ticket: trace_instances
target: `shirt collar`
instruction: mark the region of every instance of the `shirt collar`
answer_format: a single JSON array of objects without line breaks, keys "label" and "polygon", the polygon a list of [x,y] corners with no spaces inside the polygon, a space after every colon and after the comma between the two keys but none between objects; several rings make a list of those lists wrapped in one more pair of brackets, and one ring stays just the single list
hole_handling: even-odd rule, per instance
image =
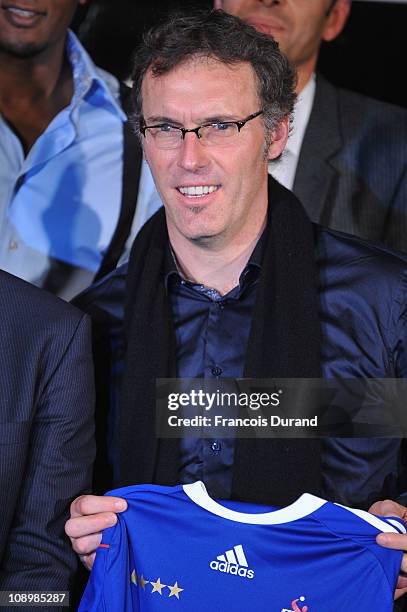
[{"label": "shirt collar", "polygon": [[250,257],[247,265],[254,266],[261,268],[262,263],[265,249],[267,240],[268,223],[266,226],[257,242],[255,247]]},{"label": "shirt collar", "polygon": [[[247,283],[257,280],[260,274],[262,262],[267,240],[267,225],[261,235],[251,255],[247,264],[243,270],[239,278],[239,284],[242,289]],[[170,283],[176,280],[181,280],[185,282],[190,282],[185,280],[178,268],[174,254],[169,243],[165,258],[164,271],[164,281],[167,292],[170,286]]]},{"label": "shirt collar", "polygon": [[106,101],[110,106],[114,113],[118,115],[121,120],[125,122],[127,118],[120,105],[119,100],[119,85],[116,79],[108,73],[96,67],[90,57],[73,32],[69,29],[67,38],[66,49],[67,56],[72,68],[74,87],[74,92],[70,107],[75,108],[88,92],[94,83],[102,91]]}]

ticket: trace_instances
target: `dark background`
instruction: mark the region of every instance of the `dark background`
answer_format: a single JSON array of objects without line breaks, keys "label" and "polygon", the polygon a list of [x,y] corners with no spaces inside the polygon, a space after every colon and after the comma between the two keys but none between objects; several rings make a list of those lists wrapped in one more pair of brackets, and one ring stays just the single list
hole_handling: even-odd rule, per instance
[{"label": "dark background", "polygon": [[[405,31],[407,23],[407,4],[396,4],[376,2],[353,2],[349,20],[344,31],[338,39],[322,47],[319,68],[333,83],[380,99],[407,107],[407,89],[405,85],[407,46]],[[164,18],[167,12],[176,8],[186,10],[194,6],[211,7],[213,0],[92,0],[88,6],[81,7],[76,16],[73,27],[97,64],[121,78],[126,78],[130,72],[131,56],[140,41],[143,31]]]}]

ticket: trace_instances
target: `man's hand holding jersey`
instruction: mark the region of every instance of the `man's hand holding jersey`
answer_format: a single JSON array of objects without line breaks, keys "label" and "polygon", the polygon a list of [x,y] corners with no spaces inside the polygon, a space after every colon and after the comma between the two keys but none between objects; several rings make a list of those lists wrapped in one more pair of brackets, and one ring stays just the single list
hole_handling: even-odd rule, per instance
[{"label": "man's hand holding jersey", "polygon": [[[127,509],[127,503],[123,498],[104,496],[83,495],[74,500],[71,505],[71,517],[67,522],[65,528],[66,534],[70,537],[74,551],[78,554],[86,567],[90,570],[94,562],[96,551],[101,542],[103,529],[114,526],[117,522],[116,514]],[[388,500],[374,503],[368,511],[379,516],[391,516],[398,517],[407,523],[407,508],[393,501]],[[392,533],[385,533],[377,535],[377,543],[388,548],[407,551],[407,535]],[[407,554],[404,554],[395,597],[398,598],[407,592]]]},{"label": "man's hand holding jersey", "polygon": [[[400,517],[407,525],[407,508],[391,500],[387,500],[374,503],[368,511],[378,516],[389,517]],[[377,536],[376,540],[379,545],[389,548],[397,550],[407,551],[407,535],[392,533],[382,533]],[[407,592],[407,552],[404,553],[395,596],[396,600]]]},{"label": "man's hand holding jersey", "polygon": [[116,513],[121,512],[127,509],[127,503],[123,498],[104,496],[83,495],[75,499],[71,504],[70,513],[71,518],[66,522],[65,529],[66,534],[70,537],[73,549],[80,557],[84,565],[91,571],[94,562],[96,551],[102,540],[102,531],[106,528],[114,526],[117,522],[117,518]]}]

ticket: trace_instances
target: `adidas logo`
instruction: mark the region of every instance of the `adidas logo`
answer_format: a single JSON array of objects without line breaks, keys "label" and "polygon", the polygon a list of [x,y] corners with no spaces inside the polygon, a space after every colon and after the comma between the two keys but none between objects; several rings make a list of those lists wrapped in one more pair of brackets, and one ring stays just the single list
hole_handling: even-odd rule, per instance
[{"label": "adidas logo", "polygon": [[210,568],[213,570],[251,579],[254,577],[254,571],[248,568],[248,564],[242,545],[236,545],[233,549],[229,550],[224,554],[219,555],[216,560],[210,562]]}]

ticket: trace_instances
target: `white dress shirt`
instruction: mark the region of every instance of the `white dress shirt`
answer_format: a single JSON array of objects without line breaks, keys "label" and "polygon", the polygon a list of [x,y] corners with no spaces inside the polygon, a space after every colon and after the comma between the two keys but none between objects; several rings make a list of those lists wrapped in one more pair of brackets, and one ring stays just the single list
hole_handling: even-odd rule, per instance
[{"label": "white dress shirt", "polygon": [[270,162],[269,167],[269,173],[284,186],[291,190],[293,186],[302,143],[313,105],[316,84],[314,73],[298,97],[295,107],[291,131],[285,150],[279,160]]}]

